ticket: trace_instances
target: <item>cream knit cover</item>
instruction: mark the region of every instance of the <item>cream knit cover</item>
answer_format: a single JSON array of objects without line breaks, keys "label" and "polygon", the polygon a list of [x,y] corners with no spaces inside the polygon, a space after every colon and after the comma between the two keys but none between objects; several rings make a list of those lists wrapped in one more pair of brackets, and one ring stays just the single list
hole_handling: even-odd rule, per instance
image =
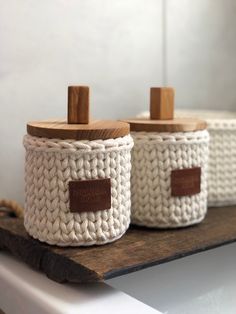
[{"label": "cream knit cover", "polygon": [[210,151],[209,162],[208,185],[208,206],[215,206],[232,205],[236,204],[236,113],[220,111],[188,111],[179,111],[178,116],[189,116],[191,115],[201,117],[207,121],[209,134],[210,134]]},{"label": "cream knit cover", "polygon": [[[201,131],[180,133],[161,133],[139,132],[132,132],[131,134],[134,140],[134,147],[132,153],[131,191],[132,211],[132,223],[150,227],[169,228],[186,226],[200,222],[205,216],[207,209],[207,173],[209,133],[205,130]],[[171,197],[171,171],[177,169],[193,168],[196,167],[201,167],[201,193],[191,196]]]},{"label": "cream knit cover", "polygon": [[[26,151],[25,176],[26,190],[24,224],[27,231],[31,236],[41,241],[61,246],[87,246],[95,244],[103,244],[114,241],[122,236],[128,228],[130,221],[130,181],[131,159],[130,152],[133,145],[132,139],[130,135],[120,138],[104,140],[84,141],[65,140],[41,138],[26,135],[24,138],[24,144]],[[111,178],[111,209],[94,212],[71,213],[69,207],[69,200],[68,181],[74,180],[99,179],[97,178]]]},{"label": "cream knit cover", "polygon": [[[224,206],[236,204],[236,112],[218,111],[196,110],[177,110],[175,116],[178,117],[194,117],[203,119],[207,121],[209,134],[210,134],[209,156],[208,179],[208,206]],[[139,115],[139,117],[148,117],[150,113],[144,112]]]}]

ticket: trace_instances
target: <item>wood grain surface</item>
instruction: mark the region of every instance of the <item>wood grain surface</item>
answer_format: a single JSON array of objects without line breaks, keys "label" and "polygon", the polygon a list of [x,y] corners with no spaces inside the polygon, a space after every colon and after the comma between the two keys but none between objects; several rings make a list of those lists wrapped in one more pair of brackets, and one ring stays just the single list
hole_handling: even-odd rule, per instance
[{"label": "wood grain surface", "polygon": [[64,139],[83,140],[95,140],[100,139],[102,140],[122,137],[129,134],[129,124],[120,121],[98,120],[90,121],[89,108],[89,86],[68,86],[68,107],[67,120],[53,119],[45,121],[35,121],[27,123],[27,133],[33,136],[39,137]]},{"label": "wood grain surface", "polygon": [[134,118],[122,120],[130,124],[130,131],[140,132],[144,131],[145,132],[190,132],[194,131],[203,130],[207,128],[207,124],[205,121],[195,118],[178,118],[174,119],[174,89],[170,87],[152,87],[150,91],[150,119],[146,118]]},{"label": "wood grain surface", "polygon": [[68,123],[71,124],[88,124],[89,122],[89,87],[87,86],[69,86],[68,89]]},{"label": "wood grain surface", "polygon": [[177,118],[173,120],[151,120],[147,118],[138,118],[134,119],[127,119],[122,121],[126,122],[130,124],[130,131],[143,132],[141,131],[150,132],[188,132],[200,130],[203,130],[207,128],[207,123],[203,120],[198,119],[194,118]]},{"label": "wood grain surface", "polygon": [[157,87],[152,87],[150,91],[150,118],[153,120],[173,120],[174,118],[174,89],[170,87],[161,87],[163,88]]},{"label": "wood grain surface", "polygon": [[201,224],[187,228],[171,230],[159,230],[133,227],[119,240],[113,243],[102,246],[96,246],[84,248],[61,248],[44,244],[29,237],[26,233],[21,219],[13,218],[4,218],[0,219],[0,248],[9,251],[14,255],[32,267],[43,272],[50,278],[59,282],[91,282],[104,280],[173,260],[202,251],[236,241],[236,207],[223,207],[221,208],[213,208],[209,210],[207,217]]},{"label": "wood grain surface", "polygon": [[33,136],[51,138],[69,139],[80,140],[90,140],[103,139],[116,138],[124,136],[129,134],[129,124],[125,123],[126,122],[103,120],[102,121],[96,120],[92,121],[88,124],[68,124],[66,120],[49,120],[45,121],[41,121],[29,122],[27,125],[27,133]]}]

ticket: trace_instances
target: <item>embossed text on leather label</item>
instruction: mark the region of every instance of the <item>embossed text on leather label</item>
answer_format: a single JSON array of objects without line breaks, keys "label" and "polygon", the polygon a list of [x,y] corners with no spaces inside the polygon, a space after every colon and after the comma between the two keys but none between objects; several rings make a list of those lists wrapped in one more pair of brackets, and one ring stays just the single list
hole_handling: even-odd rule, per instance
[{"label": "embossed text on leather label", "polygon": [[171,173],[171,196],[189,196],[194,195],[200,193],[201,189],[201,170],[200,166],[195,168],[183,169],[173,170]]},{"label": "embossed text on leather label", "polygon": [[111,182],[109,178],[107,179],[81,180],[69,181],[69,192],[70,208],[71,212],[78,212],[95,211],[109,209],[111,208]]}]

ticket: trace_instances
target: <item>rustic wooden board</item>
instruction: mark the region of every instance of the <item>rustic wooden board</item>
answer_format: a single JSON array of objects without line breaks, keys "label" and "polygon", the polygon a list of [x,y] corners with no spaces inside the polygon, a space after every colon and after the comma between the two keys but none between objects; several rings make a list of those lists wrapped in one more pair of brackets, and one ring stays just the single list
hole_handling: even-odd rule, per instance
[{"label": "rustic wooden board", "polygon": [[0,219],[0,248],[10,251],[13,255],[19,258],[32,267],[43,272],[50,278],[59,282],[91,282],[103,280],[111,278],[169,261],[236,241],[236,207],[226,207],[222,208],[210,209],[205,221],[199,225],[183,229],[167,230],[159,230],[133,227],[119,240],[111,244],[87,248],[63,248],[53,247],[39,242],[29,237],[26,233],[23,226],[23,221],[20,219],[4,217]]}]

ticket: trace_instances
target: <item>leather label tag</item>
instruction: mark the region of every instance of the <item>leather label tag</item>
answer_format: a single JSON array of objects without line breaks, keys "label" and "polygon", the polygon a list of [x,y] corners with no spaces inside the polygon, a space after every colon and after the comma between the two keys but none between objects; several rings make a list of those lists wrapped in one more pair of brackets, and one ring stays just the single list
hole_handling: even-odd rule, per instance
[{"label": "leather label tag", "polygon": [[108,179],[81,180],[71,181],[69,183],[69,190],[70,208],[71,212],[92,212],[100,210],[111,209],[111,181],[108,177]]},{"label": "leather label tag", "polygon": [[189,196],[197,194],[201,192],[201,170],[200,166],[195,168],[185,169],[173,170],[171,173],[171,196]]}]

